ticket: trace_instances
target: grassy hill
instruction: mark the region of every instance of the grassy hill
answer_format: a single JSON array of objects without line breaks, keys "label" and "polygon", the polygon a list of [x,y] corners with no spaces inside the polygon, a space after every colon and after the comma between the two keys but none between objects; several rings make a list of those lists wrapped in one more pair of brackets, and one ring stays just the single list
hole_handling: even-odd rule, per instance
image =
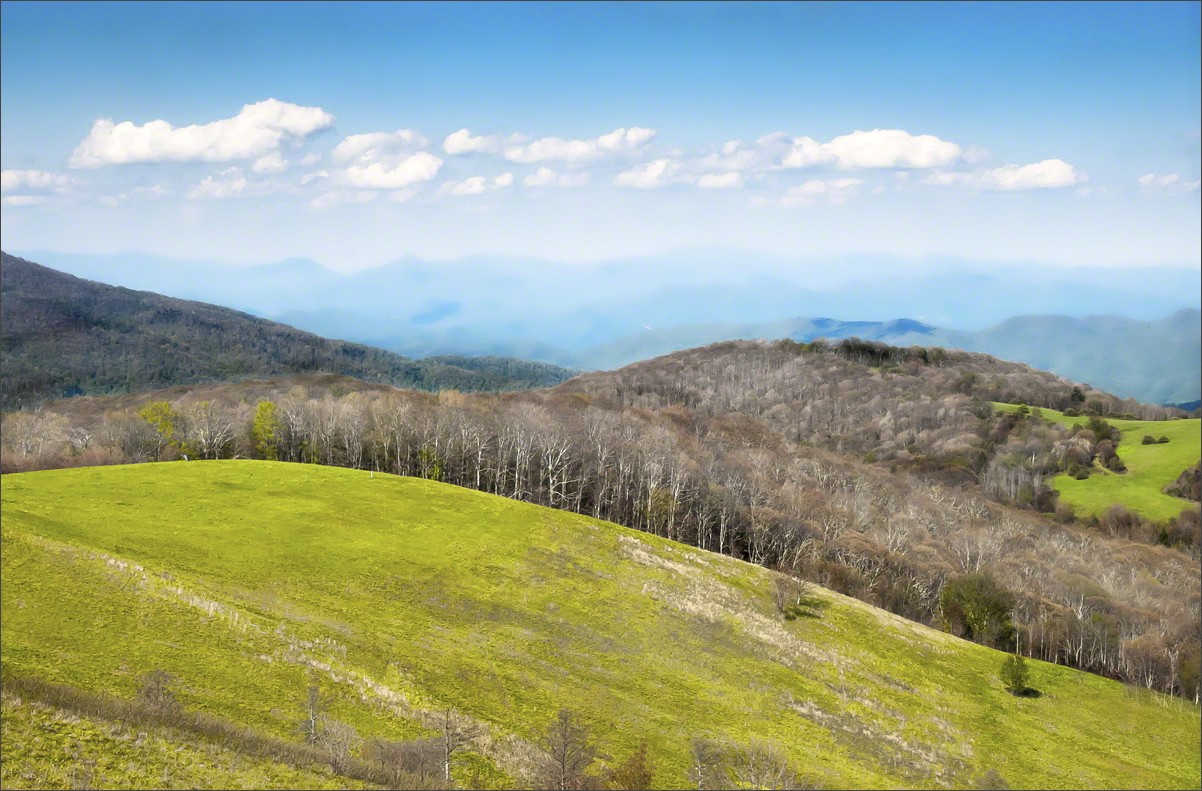
[{"label": "grassy hill", "polygon": [[[1116,450],[1128,470],[1124,473],[1116,473],[1096,465],[1089,478],[1080,481],[1068,475],[1057,475],[1052,484],[1060,493],[1060,499],[1073,507],[1078,516],[1100,516],[1111,504],[1118,503],[1150,519],[1161,520],[1172,518],[1185,509],[1193,507],[1191,502],[1163,493],[1164,487],[1176,480],[1183,470],[1198,463],[1202,452],[1202,420],[1145,421],[1109,419],[1108,423],[1121,431],[1121,440]],[[1053,409],[1042,409],[1042,417],[1069,426],[1088,422],[1088,416],[1071,417]],[[1168,437],[1170,441],[1164,444],[1141,444],[1145,435],[1155,438]],[[1019,405],[993,404],[999,411],[1016,411]]]},{"label": "grassy hill", "polygon": [[[592,519],[428,481],[311,465],[236,461],[150,464],[5,475],[0,493],[3,585],[1,650],[5,675],[33,676],[129,697],[139,674],[158,667],[180,678],[183,705],[287,739],[310,676],[335,698],[333,713],[367,735],[412,738],[432,731],[435,711],[450,706],[488,728],[489,737],[455,770],[462,781],[502,785],[523,777],[533,755],[530,743],[564,705],[582,713],[611,763],[623,761],[645,739],[657,761],[656,786],[685,787],[689,738],[704,736],[739,743],[771,739],[822,786],[967,786],[991,769],[1026,787],[1198,787],[1201,769],[1198,708],[1058,666],[1032,662],[1036,698],[1012,698],[996,678],[1003,654],[928,629],[838,594],[819,590],[815,616],[786,621],[773,605],[771,571]],[[4,764],[25,760],[32,745],[5,726]]]},{"label": "grassy hill", "polygon": [[7,254],[0,254],[3,309],[0,321],[0,356],[3,366],[0,403],[4,410],[32,406],[64,396],[136,392],[180,385],[317,372],[338,374],[415,389],[509,390],[554,386],[575,374],[557,366],[499,357],[451,357],[414,360],[377,348],[328,339],[227,308],[105,285],[71,276]]}]

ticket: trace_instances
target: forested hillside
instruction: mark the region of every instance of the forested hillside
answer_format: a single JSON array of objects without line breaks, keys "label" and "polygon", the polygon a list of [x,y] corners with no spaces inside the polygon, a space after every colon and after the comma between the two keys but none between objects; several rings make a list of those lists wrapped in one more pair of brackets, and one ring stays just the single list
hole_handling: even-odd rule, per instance
[{"label": "forested hillside", "polygon": [[181,300],[83,280],[4,253],[0,262],[0,356],[2,371],[0,406],[7,411],[66,396],[144,391],[176,385],[317,372],[337,373],[413,389],[508,390],[557,385],[575,373],[552,365],[495,357],[442,357],[416,361],[379,349],[325,338],[220,306]]},{"label": "forested hillside", "polygon": [[[1199,681],[1199,554],[1202,538],[1198,506],[1183,497],[1173,518],[1148,519],[1116,502],[1078,516],[1051,485],[1056,476],[1123,475],[1118,420],[1184,418],[1180,410],[1135,404],[1043,372],[981,355],[857,342],[803,345],[787,341],[722,343],[609,372],[584,375],[551,390],[504,394],[413,393],[336,378],[248,382],[114,398],[72,399],[5,419],[5,470],[178,458],[252,457],[371,469],[436,480],[589,515],[798,575],[911,619],[983,643],[1195,698]],[[1086,418],[1073,426],[1041,417],[1040,407]],[[1023,402],[1003,415],[993,402]]]}]

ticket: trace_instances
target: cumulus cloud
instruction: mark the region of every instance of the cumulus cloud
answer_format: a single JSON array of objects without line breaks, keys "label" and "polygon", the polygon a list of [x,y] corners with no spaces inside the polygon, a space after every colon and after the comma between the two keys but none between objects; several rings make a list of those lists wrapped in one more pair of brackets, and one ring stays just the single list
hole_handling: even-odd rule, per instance
[{"label": "cumulus cloud", "polygon": [[309,205],[319,209],[345,203],[358,204],[370,202],[376,199],[379,193],[372,191],[334,190],[323,193],[311,201]]},{"label": "cumulus cloud", "polygon": [[419,133],[410,129],[399,129],[395,133],[377,132],[348,136],[336,146],[332,154],[334,159],[340,161],[356,160],[361,163],[367,163],[383,159],[386,155],[401,149],[419,149],[428,145],[429,141]]},{"label": "cumulus cloud", "polygon": [[328,171],[323,170],[303,175],[300,180],[300,184],[304,185],[319,178],[328,178],[329,174]]},{"label": "cumulus cloud", "polygon": [[842,203],[849,197],[855,194],[858,187],[864,184],[864,180],[851,178],[832,180],[811,180],[797,186],[790,188],[780,200],[781,204],[788,206],[801,206],[812,205],[820,200],[824,200],[829,203],[835,205]]},{"label": "cumulus cloud", "polygon": [[131,122],[114,123],[112,119],[96,119],[90,133],[75,150],[68,164],[73,168],[97,168],[110,164],[170,161],[202,161],[219,162],[260,157],[277,149],[286,137],[302,138],[334,124],[335,116],[317,107],[304,107],[272,99],[244,106],[237,116],[204,124],[177,128],[164,120],[156,120],[137,127]]},{"label": "cumulus cloud", "polygon": [[494,178],[489,178],[481,176],[471,177],[461,182],[448,181],[441,186],[438,192],[439,196],[446,195],[467,196],[480,194],[513,186],[514,178],[513,174],[508,172]]},{"label": "cumulus cloud", "polygon": [[937,171],[927,176],[926,183],[941,186],[961,185],[979,189],[1011,191],[1058,188],[1072,186],[1086,181],[1088,177],[1077,172],[1073,166],[1059,159],[1052,159],[1022,166],[1011,164],[983,172],[961,172]]},{"label": "cumulus cloud", "polygon": [[115,207],[131,199],[144,198],[158,198],[171,194],[170,190],[160,184],[149,186],[141,186],[120,194],[102,196],[97,200],[104,205],[111,207]]},{"label": "cumulus cloud", "polygon": [[707,189],[739,188],[743,186],[743,180],[741,175],[737,172],[726,172],[728,173],[718,174],[711,173],[702,175],[695,184],[700,188]]},{"label": "cumulus cloud", "polygon": [[[911,135],[903,130],[875,129],[869,132],[857,131],[837,137],[827,143],[821,144],[809,137],[794,138],[779,166],[785,168],[801,168],[819,165],[826,165],[841,169],[895,168],[929,168],[945,166],[963,156],[965,152],[960,146],[931,135]],[[779,144],[781,139],[770,136],[761,140],[770,144]]]},{"label": "cumulus cloud", "polygon": [[319,162],[322,158],[321,154],[311,153],[300,159],[300,164],[304,166],[310,166]]},{"label": "cumulus cloud", "polygon": [[614,185],[640,189],[650,189],[663,186],[679,171],[679,163],[674,160],[666,159],[659,159],[636,167],[618,174],[614,181]]},{"label": "cumulus cloud", "polygon": [[242,176],[238,168],[232,167],[217,174],[217,178],[209,176],[189,190],[187,197],[192,200],[209,199],[219,199],[235,197],[241,194],[248,184],[246,178]]},{"label": "cumulus cloud", "polygon": [[591,179],[589,173],[560,174],[548,167],[540,167],[536,173],[529,175],[523,179],[523,184],[532,187],[579,187],[587,185]]},{"label": "cumulus cloud", "polygon": [[505,149],[504,156],[511,161],[523,163],[533,163],[543,161],[579,162],[594,159],[609,153],[625,153],[637,151],[656,135],[656,130],[635,127],[619,128],[608,134],[585,140],[566,140],[556,137],[541,138],[526,145],[514,145]]},{"label": "cumulus cloud", "polygon": [[287,161],[280,157],[278,153],[273,152],[256,160],[253,164],[252,168],[254,172],[281,172],[287,169],[291,164]]},{"label": "cumulus cloud", "polygon": [[1010,164],[985,172],[981,177],[981,186],[988,189],[1009,190],[1022,190],[1071,186],[1085,180],[1070,164],[1058,159],[1049,159],[1038,163],[1021,166]]},{"label": "cumulus cloud", "polygon": [[443,143],[444,151],[450,155],[454,155],[477,152],[482,153],[499,153],[501,148],[500,140],[495,136],[472,136],[469,130],[464,128],[447,136]]},{"label": "cumulus cloud", "polygon": [[1191,192],[1200,188],[1202,181],[1197,180],[1187,183],[1181,182],[1179,174],[1172,174],[1158,175],[1153,172],[1139,178],[1138,182],[1144,192],[1177,193]]},{"label": "cumulus cloud", "polygon": [[365,189],[401,189],[414,184],[431,180],[436,176],[443,163],[442,159],[426,152],[422,151],[407,157],[393,167],[384,162],[376,162],[366,165],[353,165],[339,172],[338,179],[343,185]]},{"label": "cumulus cloud", "polygon": [[3,170],[0,174],[0,191],[8,192],[23,188],[36,190],[43,189],[63,189],[69,186],[70,180],[64,175],[35,170]]},{"label": "cumulus cloud", "polygon": [[3,205],[8,206],[26,206],[44,203],[46,200],[45,196],[25,195],[15,195],[3,197]]}]

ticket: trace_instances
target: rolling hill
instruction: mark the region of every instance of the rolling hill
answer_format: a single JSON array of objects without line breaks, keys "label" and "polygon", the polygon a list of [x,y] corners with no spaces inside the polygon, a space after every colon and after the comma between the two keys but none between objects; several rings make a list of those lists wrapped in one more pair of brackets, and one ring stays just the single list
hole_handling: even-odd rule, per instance
[{"label": "rolling hill", "polygon": [[70,395],[134,392],[184,384],[320,372],[339,374],[418,389],[505,390],[552,386],[575,373],[552,365],[498,357],[444,357],[415,361],[381,349],[323,338],[294,328],[226,308],[86,281],[3,253],[0,263],[1,314],[0,342],[3,370],[1,407],[8,410]]},{"label": "rolling hill", "polygon": [[[996,675],[1005,655],[927,628],[827,590],[814,591],[805,615],[787,620],[774,604],[772,571],[601,521],[430,481],[310,465],[230,461],[150,464],[5,475],[0,489],[4,628],[0,640],[6,684],[37,678],[129,699],[140,675],[159,668],[176,677],[183,707],[251,727],[265,736],[295,740],[295,715],[311,681],[331,698],[330,712],[365,736],[407,740],[434,732],[440,711],[450,709],[487,732],[454,766],[458,780],[480,786],[525,782],[539,759],[537,736],[564,706],[583,716],[604,755],[599,767],[621,763],[645,741],[655,762],[656,787],[687,787],[690,739],[701,737],[736,745],[772,743],[802,775],[825,787],[961,787],[1004,779],[1030,787],[1197,787],[1200,773],[1198,711],[1191,705],[1060,666],[1032,661],[1029,697],[1007,695]],[[5,724],[4,766],[38,761],[32,741],[14,740]]]},{"label": "rolling hill", "polygon": [[763,338],[807,342],[817,338],[839,339],[853,337],[901,346],[935,346],[984,353],[1055,373],[1119,395],[1150,403],[1176,404],[1198,398],[1202,383],[1202,314],[1196,309],[1183,309],[1159,321],[1138,321],[1110,316],[1071,317],[1060,315],[1017,316],[979,332],[949,330],[908,319],[880,322],[803,318],[763,323],[708,323],[647,330],[581,351],[562,360],[585,369],[611,369],[680,350],[728,340]]}]

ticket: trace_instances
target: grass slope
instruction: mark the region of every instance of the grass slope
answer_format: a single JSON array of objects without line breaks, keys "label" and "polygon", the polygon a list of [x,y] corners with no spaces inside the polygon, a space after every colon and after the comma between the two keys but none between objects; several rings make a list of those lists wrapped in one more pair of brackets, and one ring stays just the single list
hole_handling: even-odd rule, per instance
[{"label": "grass slope", "polygon": [[165,789],[224,788],[344,788],[348,785],[343,778],[330,777],[325,772],[300,770],[262,759],[250,758],[233,750],[206,744],[197,744],[172,733],[148,732],[93,718],[81,717],[5,693],[0,703],[0,739],[4,747],[0,771],[0,784],[5,788],[161,788]]},{"label": "grass slope", "polygon": [[1035,662],[1031,682],[1043,697],[1021,700],[1005,694],[996,675],[1003,656],[827,591],[824,617],[785,622],[771,606],[769,571],[591,519],[427,481],[327,467],[229,461],[86,468],[5,475],[0,489],[4,626],[0,647],[5,673],[34,674],[93,690],[132,695],[136,674],[161,667],[183,679],[183,704],[286,737],[310,673],[337,699],[333,712],[366,734],[408,738],[428,731],[431,711],[450,705],[490,727],[480,755],[457,768],[460,778],[502,785],[521,775],[529,756],[528,742],[565,704],[585,714],[610,760],[621,761],[645,738],[658,760],[657,785],[684,787],[688,738],[705,735],[744,742],[756,737],[774,740],[824,786],[966,786],[991,768],[1025,787],[1199,787],[1201,769],[1198,708],[1093,676]]},{"label": "grass slope", "polygon": [[[1060,499],[1073,507],[1078,516],[1100,515],[1112,504],[1119,503],[1150,519],[1161,520],[1168,519],[1193,506],[1189,501],[1165,494],[1163,488],[1177,479],[1181,472],[1197,463],[1202,455],[1202,420],[1144,421],[1108,419],[1108,423],[1121,431],[1121,439],[1116,451],[1129,470],[1120,475],[1096,466],[1089,478],[1080,481],[1067,475],[1057,475],[1052,484],[1060,493]],[[1069,426],[1088,422],[1088,416],[1070,417],[1052,409],[1042,409],[1041,413],[1044,418]],[[1166,444],[1141,445],[1144,435],[1156,437],[1167,436],[1171,441]],[[1019,405],[993,404],[998,410],[1016,411]]]}]

